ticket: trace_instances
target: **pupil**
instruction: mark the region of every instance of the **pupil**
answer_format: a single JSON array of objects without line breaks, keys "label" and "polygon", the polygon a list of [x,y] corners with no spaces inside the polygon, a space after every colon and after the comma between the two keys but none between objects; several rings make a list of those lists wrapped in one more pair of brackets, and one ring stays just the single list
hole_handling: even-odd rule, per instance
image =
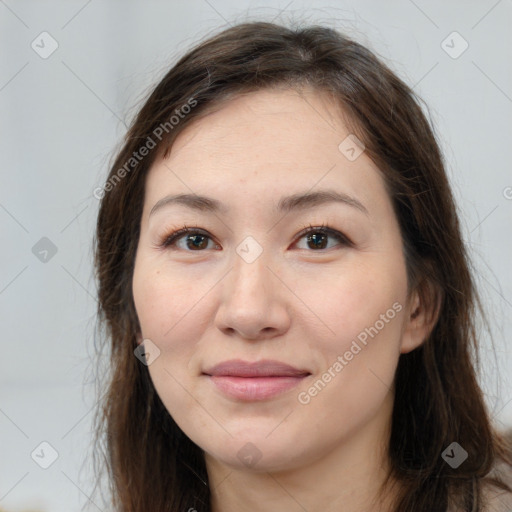
[{"label": "pupil", "polygon": [[[325,242],[326,236],[324,233],[315,233],[313,234],[308,236],[308,243],[313,240],[313,242],[317,248],[321,246],[321,248],[325,248],[325,243],[321,243],[324,242]],[[319,237],[323,237],[323,239],[320,243]]]},{"label": "pupil", "polygon": [[[192,241],[194,249],[195,248],[204,248],[204,240],[207,238],[203,235],[191,235],[188,237],[188,241]],[[200,243],[197,243],[197,239],[199,238],[203,239],[198,242]]]},{"label": "pupil", "polygon": [[[315,233],[308,236],[308,243],[313,242],[315,248],[325,248],[326,234],[322,233]],[[205,247],[204,243],[206,239],[206,237],[202,235],[190,235],[188,238],[189,243],[191,241],[195,249],[200,249]]]}]

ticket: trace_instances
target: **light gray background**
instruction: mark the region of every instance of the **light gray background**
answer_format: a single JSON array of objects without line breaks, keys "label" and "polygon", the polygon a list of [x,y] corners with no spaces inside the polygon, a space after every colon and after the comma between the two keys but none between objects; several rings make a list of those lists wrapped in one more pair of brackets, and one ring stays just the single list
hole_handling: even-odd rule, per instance
[{"label": "light gray background", "polygon": [[[2,335],[2,357],[0,361],[0,508],[22,511],[31,507],[56,512],[78,510],[87,503],[92,488],[89,451],[94,390],[90,376],[96,304],[91,245],[98,202],[91,193],[105,179],[110,158],[139,102],[175,59],[201,37],[234,22],[258,19],[282,21],[299,18],[339,28],[377,52],[426,100],[440,136],[462,216],[464,234],[477,270],[477,281],[491,315],[496,357],[486,335],[482,335],[482,384],[498,426],[512,425],[512,359],[510,343],[512,300],[511,253],[512,179],[510,168],[512,113],[512,4],[511,0],[451,1],[320,1],[313,3],[296,0],[239,2],[233,0],[141,1],[28,1],[0,0],[0,75],[1,163],[0,216],[2,247],[0,254],[0,304]],[[43,471],[29,455],[43,441],[49,442],[60,455],[53,465]],[[440,45],[455,30],[470,44],[467,50],[455,60]],[[58,49],[45,60],[30,47],[45,30],[58,42]],[[57,246],[57,253],[45,263],[36,258],[31,248],[44,236]],[[447,43],[460,50],[461,39]],[[98,501],[90,510],[102,509]]]}]

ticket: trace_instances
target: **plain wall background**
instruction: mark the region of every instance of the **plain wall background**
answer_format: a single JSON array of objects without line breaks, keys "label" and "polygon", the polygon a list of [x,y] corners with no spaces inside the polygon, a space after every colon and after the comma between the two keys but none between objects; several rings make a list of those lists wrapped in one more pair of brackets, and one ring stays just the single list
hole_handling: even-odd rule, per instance
[{"label": "plain wall background", "polygon": [[[281,22],[294,18],[338,28],[376,51],[426,101],[437,128],[462,216],[464,235],[471,252],[480,289],[491,316],[496,356],[486,335],[482,335],[482,384],[497,425],[512,426],[512,358],[510,344],[512,301],[511,255],[512,183],[509,152],[512,145],[512,4],[509,0],[450,1],[320,1],[313,3],[297,0],[237,2],[233,0],[142,1],[110,0],[70,1],[27,1],[1,0],[0,5],[0,79],[1,159],[0,222],[2,238],[0,289],[2,356],[0,363],[0,507],[18,511],[30,507],[56,512],[78,510],[88,502],[92,510],[102,510],[101,503],[89,503],[92,488],[89,447],[95,394],[90,375],[96,305],[91,246],[98,204],[92,191],[104,183],[110,159],[140,101],[174,61],[203,36],[236,22],[259,19]],[[45,471],[35,463],[30,454],[45,440],[58,451],[58,459]],[[446,53],[441,43],[456,30],[470,46],[456,59]],[[33,246],[46,236],[58,251],[42,263],[33,252]],[[45,37],[45,51],[51,48],[48,36],[38,36],[45,30],[59,43],[56,51],[44,60],[30,45]],[[451,37],[452,54],[462,48],[463,40]]]}]

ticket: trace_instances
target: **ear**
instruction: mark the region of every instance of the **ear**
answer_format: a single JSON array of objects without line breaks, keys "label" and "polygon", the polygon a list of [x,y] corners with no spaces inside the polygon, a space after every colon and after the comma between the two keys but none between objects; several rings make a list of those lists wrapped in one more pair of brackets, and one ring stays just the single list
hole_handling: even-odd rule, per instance
[{"label": "ear", "polygon": [[406,318],[402,333],[402,339],[400,349],[400,353],[407,353],[419,347],[428,337],[436,325],[439,315],[442,299],[442,294],[440,289],[432,283],[424,281],[421,285],[412,292],[406,308]]},{"label": "ear", "polygon": [[136,335],[137,345],[143,344],[142,343],[143,341],[143,337],[141,333],[139,331]]}]

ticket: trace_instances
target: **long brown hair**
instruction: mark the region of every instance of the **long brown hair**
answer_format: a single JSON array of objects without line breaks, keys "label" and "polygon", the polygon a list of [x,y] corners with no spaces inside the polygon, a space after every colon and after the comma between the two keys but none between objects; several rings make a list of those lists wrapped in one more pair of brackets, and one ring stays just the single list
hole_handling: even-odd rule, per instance
[{"label": "long brown hair", "polygon": [[[425,308],[439,307],[439,317],[430,335],[418,349],[400,356],[396,376],[396,388],[389,453],[393,480],[398,481],[394,511],[444,511],[453,504],[465,510],[482,510],[482,491],[497,460],[512,464],[506,439],[493,428],[476,377],[478,358],[476,315],[483,312],[474,285],[454,203],[434,129],[425,116],[414,92],[368,49],[332,29],[319,26],[291,28],[261,21],[236,25],[202,42],[179,60],[156,86],[134,119],[111,168],[105,187],[97,194],[101,199],[95,238],[95,265],[99,299],[98,322],[106,328],[104,349],[108,349],[109,373],[97,418],[97,443],[104,454],[115,508],[120,512],[210,510],[210,495],[203,451],[180,430],[159,399],[146,368],[134,355],[140,328],[134,306],[131,285],[143,205],[145,177],[156,158],[167,155],[176,136],[189,124],[236,95],[265,88],[309,86],[328,96],[340,106],[352,131],[366,145],[366,152],[382,172],[401,228],[410,290],[418,288]],[[455,470],[443,460],[442,453],[455,440],[468,454],[467,460]],[[497,478],[491,480],[503,489],[511,490]]]}]

